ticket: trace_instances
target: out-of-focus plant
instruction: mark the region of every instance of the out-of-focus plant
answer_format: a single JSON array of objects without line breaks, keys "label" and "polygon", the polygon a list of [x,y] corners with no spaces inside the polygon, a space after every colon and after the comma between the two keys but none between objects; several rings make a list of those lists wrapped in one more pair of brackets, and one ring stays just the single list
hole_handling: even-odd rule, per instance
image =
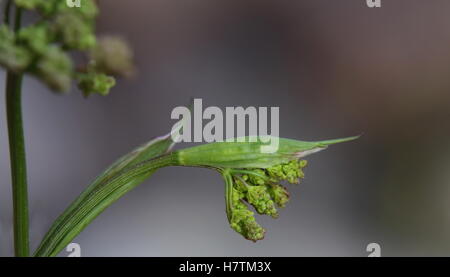
[{"label": "out-of-focus plant", "polygon": [[[258,213],[278,217],[277,207],[283,208],[290,199],[287,190],[280,182],[297,183],[304,176],[303,169],[306,165],[305,156],[325,149],[328,145],[352,140],[357,137],[315,142],[307,142],[279,138],[279,149],[273,153],[267,153],[261,150],[266,140],[244,138],[235,142],[217,142],[170,152],[182,125],[178,125],[172,133],[152,140],[119,159],[96,178],[68,208],[54,222],[34,253],[33,256],[55,256],[105,209],[126,193],[141,183],[160,168],[168,166],[180,166],[210,168],[220,173],[225,181],[226,214],[231,228],[253,242],[264,238],[265,231],[256,221],[254,215],[247,204],[252,205]],[[16,256],[29,256],[27,185],[24,139],[21,110],[21,87],[23,74],[30,74],[40,79],[52,90],[58,92],[68,91],[73,80],[77,82],[80,89],[86,97],[92,94],[107,95],[116,82],[113,76],[127,76],[133,73],[132,54],[124,41],[112,37],[97,39],[94,33],[94,20],[98,13],[96,2],[92,0],[81,1],[81,8],[70,8],[62,0],[16,0],[6,2],[4,22],[0,27],[0,63],[7,71],[6,92],[14,209],[14,243]],[[21,15],[24,10],[38,13],[38,20],[27,26],[21,28]],[[72,51],[79,51],[87,57],[87,63],[76,66],[70,55]],[[15,9],[15,20],[11,27],[10,12]]]},{"label": "out-of-focus plant", "polygon": [[[95,34],[95,19],[99,11],[95,0],[81,0],[81,6],[72,8],[67,5],[67,1],[57,0],[5,0],[4,5],[4,19],[0,27],[0,65],[7,70],[6,87],[6,102],[13,190],[15,254],[19,256],[29,256],[28,235],[28,215],[27,182],[25,151],[21,108],[22,80],[24,74],[28,74],[37,78],[47,85],[53,92],[63,93],[69,91],[73,82],[77,83],[79,88],[86,97],[93,94],[107,95],[116,82],[114,77],[127,76],[133,72],[132,53],[125,42],[119,38],[113,37],[97,38]],[[22,26],[22,14],[25,12],[33,14],[33,22],[26,26]],[[72,53],[80,53],[84,61],[77,64]]]},{"label": "out-of-focus plant", "polygon": [[[96,2],[92,0],[83,0],[80,7],[69,7],[65,1],[55,0],[15,0],[16,12],[16,29],[9,28],[9,14],[11,7],[11,0],[5,10],[5,22],[0,27],[0,64],[8,70],[17,74],[28,73],[40,79],[54,91],[59,92],[67,92],[70,88],[73,80],[77,81],[79,87],[86,96],[95,93],[106,95],[115,83],[114,76],[122,76],[133,73],[132,54],[124,40],[114,37],[96,38],[95,33],[95,19],[99,12]],[[37,13],[38,19],[33,23],[24,27],[20,27],[20,16],[23,10],[27,10]],[[87,62],[76,65],[71,56],[72,52],[80,52],[84,54]]]}]

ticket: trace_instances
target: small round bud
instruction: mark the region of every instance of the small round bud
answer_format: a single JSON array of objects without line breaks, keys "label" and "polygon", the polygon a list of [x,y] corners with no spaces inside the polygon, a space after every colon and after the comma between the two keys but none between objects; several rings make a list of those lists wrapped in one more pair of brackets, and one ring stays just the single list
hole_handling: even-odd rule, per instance
[{"label": "small round bud", "polygon": [[279,207],[283,208],[285,207],[289,200],[289,193],[285,187],[278,184],[272,184],[268,186],[268,191],[274,201]]},{"label": "small round bud", "polygon": [[80,74],[78,78],[78,85],[79,89],[83,91],[84,96],[87,97],[92,94],[97,93],[103,96],[108,95],[111,88],[115,85],[115,78],[102,73],[88,72],[89,73]]},{"label": "small round bud", "polygon": [[246,199],[249,204],[253,205],[257,212],[261,214],[266,214],[273,217],[277,217],[278,215],[277,211],[273,202],[271,196],[268,191],[267,186],[263,185],[257,186],[249,186],[246,195]]},{"label": "small round bud", "polygon": [[108,74],[118,76],[124,76],[126,77],[132,75],[134,71],[133,60],[133,54],[129,46],[123,39],[115,37],[104,37],[98,40],[98,44],[92,52],[92,59],[95,61],[97,69]]},{"label": "small round bud", "polygon": [[45,52],[38,60],[36,65],[36,69],[35,73],[51,88],[56,91],[63,92],[69,90],[71,83],[72,78],[73,70],[72,62],[68,55],[62,51],[59,47],[53,46],[47,48]]}]

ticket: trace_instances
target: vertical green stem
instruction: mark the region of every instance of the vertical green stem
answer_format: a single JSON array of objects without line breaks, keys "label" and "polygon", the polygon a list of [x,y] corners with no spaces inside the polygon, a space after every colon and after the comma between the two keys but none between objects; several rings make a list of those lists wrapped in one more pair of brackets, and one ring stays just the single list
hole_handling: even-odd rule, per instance
[{"label": "vertical green stem", "polygon": [[[6,84],[6,106],[9,141],[12,182],[14,216],[14,247],[16,256],[29,256],[29,225],[27,179],[24,136],[23,131],[21,100],[22,75],[8,70]],[[14,30],[16,31],[20,28],[21,16],[21,9],[16,8],[15,23]]]}]

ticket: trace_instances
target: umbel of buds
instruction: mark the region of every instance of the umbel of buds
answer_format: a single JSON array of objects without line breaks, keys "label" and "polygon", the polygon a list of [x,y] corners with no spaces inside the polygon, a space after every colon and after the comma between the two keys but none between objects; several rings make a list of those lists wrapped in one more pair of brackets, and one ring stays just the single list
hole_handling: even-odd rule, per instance
[{"label": "umbel of buds", "polygon": [[285,181],[294,184],[299,183],[300,178],[304,178],[303,169],[307,164],[305,160],[293,160],[285,164],[281,164],[265,169],[259,169],[235,170],[225,169],[222,173],[224,177],[226,186],[225,192],[227,217],[231,227],[247,239],[254,241],[260,240],[264,238],[265,231],[256,221],[253,212],[249,210],[248,204],[252,205],[258,214],[264,214],[276,218],[278,217],[277,207],[283,209],[289,200],[289,191],[278,182]]},{"label": "umbel of buds", "polygon": [[225,181],[226,214],[231,228],[247,239],[255,242],[264,238],[265,231],[256,221],[253,213],[249,208],[250,204],[257,213],[277,218],[278,214],[277,208],[284,208],[289,200],[289,194],[286,188],[280,183],[285,182],[297,185],[304,176],[303,169],[307,166],[307,161],[300,159],[310,154],[326,149],[329,145],[353,140],[359,137],[346,138],[314,142],[309,142],[279,138],[279,145],[278,150],[272,153],[266,153],[260,150],[266,140],[251,140],[247,138],[240,142],[219,142],[202,145],[173,152],[171,156],[176,165],[205,167],[214,169],[221,173]]}]

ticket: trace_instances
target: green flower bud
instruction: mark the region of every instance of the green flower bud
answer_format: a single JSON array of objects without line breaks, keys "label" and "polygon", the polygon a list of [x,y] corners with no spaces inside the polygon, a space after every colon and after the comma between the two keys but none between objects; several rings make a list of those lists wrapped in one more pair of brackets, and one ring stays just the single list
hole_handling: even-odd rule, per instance
[{"label": "green flower bud", "polygon": [[70,49],[74,49],[83,50],[88,49],[94,47],[96,43],[96,39],[93,33],[93,28],[92,24],[88,21],[81,17],[75,13],[65,12],[67,13],[58,14],[56,17],[52,27],[53,32],[60,38],[64,46]]},{"label": "green flower bud", "polygon": [[286,179],[286,176],[283,170],[283,166],[284,165],[280,164],[269,168],[267,168],[267,172],[269,176],[270,176],[272,180],[277,181],[281,180]]},{"label": "green flower bud", "polygon": [[282,165],[277,165],[273,167],[267,169],[268,174],[272,179],[276,181],[285,180],[292,184],[294,184],[298,183],[299,179],[304,177],[304,174],[302,170],[306,165],[306,161],[301,161],[294,160]]},{"label": "green flower bud", "polygon": [[253,213],[246,208],[240,209],[238,208],[233,210],[232,217],[230,224],[231,228],[242,235],[245,238],[254,242],[263,239],[265,234],[265,230],[258,224],[253,216]]},{"label": "green flower bud", "polygon": [[275,218],[278,217],[278,214],[273,201],[266,185],[260,185],[258,186],[248,186],[248,190],[246,194],[246,198],[249,204],[253,205],[258,213],[262,214],[266,214]]},{"label": "green flower bud", "polygon": [[48,25],[44,23],[37,25],[32,25],[25,28],[20,29],[17,35],[17,39],[20,44],[25,45],[29,49],[35,54],[39,55],[43,55],[47,50],[48,46],[51,42],[51,35],[48,29]]},{"label": "green flower bud", "polygon": [[84,96],[87,97],[94,93],[97,93],[103,96],[108,95],[111,88],[115,85],[115,78],[102,73],[89,72],[87,73],[83,73],[78,75],[78,85],[79,89],[83,91]]},{"label": "green flower bud", "polygon": [[40,77],[50,88],[56,91],[64,92],[69,90],[71,83],[72,78],[73,70],[72,62],[68,55],[63,52],[59,47],[53,46],[47,48],[45,53],[39,58],[37,62],[35,71],[36,75]]},{"label": "green flower bud", "polygon": [[268,191],[270,195],[273,200],[280,208],[284,208],[288,202],[289,200],[289,193],[285,187],[278,184],[272,184],[268,185]]},{"label": "green flower bud", "polygon": [[31,64],[32,57],[28,50],[22,46],[16,45],[15,40],[15,34],[4,24],[0,26],[0,64],[9,70],[17,72],[22,71]]},{"label": "green flower bud", "polygon": [[265,231],[256,221],[253,214],[243,202],[244,193],[236,189],[235,189],[232,176],[226,170],[223,174],[226,181],[226,207],[227,215],[231,228],[240,234],[247,239],[255,242],[264,238]]},{"label": "green flower bud", "polygon": [[104,37],[99,40],[97,45],[91,54],[92,58],[95,62],[97,70],[104,72],[110,75],[123,76],[130,76],[134,72],[133,59],[133,54],[127,43],[122,39],[115,37]]}]

